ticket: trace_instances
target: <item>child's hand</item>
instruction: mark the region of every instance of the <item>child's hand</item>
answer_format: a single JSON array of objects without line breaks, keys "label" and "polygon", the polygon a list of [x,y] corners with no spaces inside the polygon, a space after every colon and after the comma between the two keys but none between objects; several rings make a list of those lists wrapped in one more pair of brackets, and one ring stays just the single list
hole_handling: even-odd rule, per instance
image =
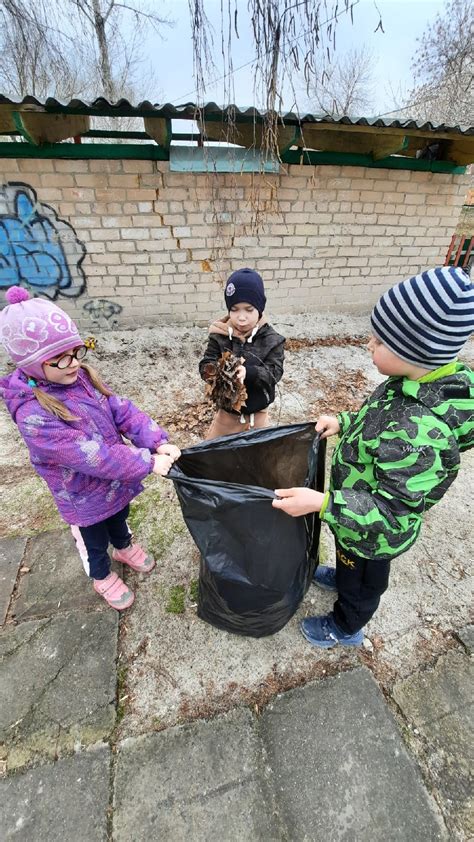
[{"label": "child's hand", "polygon": [[166,476],[173,464],[173,459],[170,455],[166,454],[157,455],[155,454],[152,456],[154,464],[153,469],[153,473],[157,474],[161,476]]},{"label": "child's hand", "polygon": [[322,439],[328,438],[330,436],[338,434],[340,431],[340,425],[336,416],[325,415],[321,415],[318,420],[315,426],[316,432],[320,433]]},{"label": "child's hand", "polygon": [[157,454],[163,454],[168,455],[172,458],[173,462],[180,458],[181,452],[178,447],[168,443],[159,446],[157,450]]},{"label": "child's hand", "polygon": [[271,506],[282,510],[291,516],[296,517],[315,512],[319,512],[322,506],[325,495],[320,492],[311,489],[300,487],[284,489],[275,490],[275,494],[284,499],[274,499]]},{"label": "child's hand", "polygon": [[246,375],[246,369],[244,365],[239,365],[237,369],[236,370],[236,376],[238,380],[242,383],[244,383]]}]

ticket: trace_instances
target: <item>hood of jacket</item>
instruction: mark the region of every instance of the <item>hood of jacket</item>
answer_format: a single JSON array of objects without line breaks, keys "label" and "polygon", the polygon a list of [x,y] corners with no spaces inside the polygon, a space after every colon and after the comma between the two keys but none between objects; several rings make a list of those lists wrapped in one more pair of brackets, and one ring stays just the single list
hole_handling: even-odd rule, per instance
[{"label": "hood of jacket", "polygon": [[[28,384],[28,376],[21,369],[17,369],[10,374],[0,379],[0,399],[4,400],[12,419],[17,423],[17,413],[30,401],[33,408],[38,411],[38,403],[32,389]],[[85,389],[91,396],[95,391],[85,371],[79,369],[77,378],[74,383],[67,385],[52,383],[48,381],[36,381],[41,391],[54,397],[60,401],[82,399]]]},{"label": "hood of jacket", "polygon": [[[0,398],[4,400],[10,414],[15,422],[18,410],[25,404],[31,401],[37,405],[37,401],[31,388],[28,384],[28,377],[19,369],[16,370],[0,379]],[[51,384],[41,382],[40,386],[44,391],[48,391]]]},{"label": "hood of jacket", "polygon": [[[220,319],[215,320],[209,327],[209,334],[214,334],[223,335],[229,338],[229,328],[231,327],[229,315],[225,315]],[[234,328],[232,328],[232,335],[236,338],[243,342],[248,339],[251,334],[243,334]],[[262,317],[257,324],[258,326],[257,330],[254,335],[255,336],[268,322],[266,318]]]},{"label": "hood of jacket", "polygon": [[428,382],[402,379],[402,390],[404,394],[411,397],[428,408],[433,413],[438,416],[449,426],[457,440],[460,450],[465,450],[474,446],[474,372],[467,366],[462,363],[456,363],[454,372]]}]

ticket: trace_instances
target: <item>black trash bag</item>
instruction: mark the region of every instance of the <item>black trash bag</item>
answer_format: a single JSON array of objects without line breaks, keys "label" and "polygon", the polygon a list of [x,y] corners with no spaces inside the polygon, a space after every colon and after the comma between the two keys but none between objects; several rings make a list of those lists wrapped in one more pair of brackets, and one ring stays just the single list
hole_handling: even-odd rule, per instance
[{"label": "black trash bag", "polygon": [[230,632],[257,637],[273,634],[283,628],[296,611],[309,586],[317,563],[320,527],[319,514],[294,518],[273,507],[274,489],[305,485],[323,491],[325,444],[314,431],[314,424],[298,424],[250,431],[206,441],[184,450],[167,476],[174,482],[186,524],[201,553],[198,607],[198,616],[210,624]]}]

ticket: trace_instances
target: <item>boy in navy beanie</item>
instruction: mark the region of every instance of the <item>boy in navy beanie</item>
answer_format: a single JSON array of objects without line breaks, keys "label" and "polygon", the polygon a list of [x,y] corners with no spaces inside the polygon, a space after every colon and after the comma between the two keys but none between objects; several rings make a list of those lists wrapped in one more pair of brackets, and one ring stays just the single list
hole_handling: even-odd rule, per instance
[{"label": "boy in navy beanie", "polygon": [[337,434],[341,437],[333,455],[329,491],[325,494],[305,488],[280,489],[272,505],[296,517],[317,510],[336,538],[336,569],[319,565],[313,581],[322,588],[339,593],[330,615],[306,618],[301,625],[302,634],[314,646],[329,648],[339,644],[355,646],[363,644],[363,627],[373,615],[388,584],[391,561],[410,548],[419,535],[424,513],[443,497],[459,471],[461,452],[474,446],[474,373],[456,357],[474,330],[474,287],[461,268],[444,267],[426,271],[387,290],[376,305],[371,318],[373,335],[368,345],[375,367],[388,378],[369,397],[358,412],[342,412],[337,416],[320,416],[315,429],[324,437]]},{"label": "boy in navy beanie", "polygon": [[245,385],[247,393],[246,403],[239,412],[220,409],[216,412],[205,439],[239,432],[254,427],[264,427],[269,425],[267,408],[274,401],[276,383],[282,378],[285,339],[270,326],[264,317],[266,301],[263,280],[257,272],[247,267],[232,273],[226,282],[224,296],[228,314],[212,323],[209,329],[210,336],[204,356],[199,364],[200,376],[205,379],[206,365],[211,362],[215,363],[225,351],[230,351],[243,362],[237,370],[237,376]]}]

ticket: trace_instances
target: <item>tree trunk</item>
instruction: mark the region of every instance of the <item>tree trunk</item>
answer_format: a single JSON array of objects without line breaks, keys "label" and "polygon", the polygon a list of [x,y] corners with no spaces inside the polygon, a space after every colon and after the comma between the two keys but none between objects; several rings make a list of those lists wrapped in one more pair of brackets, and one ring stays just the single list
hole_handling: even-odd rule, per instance
[{"label": "tree trunk", "polygon": [[115,90],[110,63],[110,59],[105,27],[105,23],[100,6],[100,0],[92,0],[92,4],[94,19],[94,27],[98,43],[99,51],[99,64],[104,96],[111,102],[115,100]]}]

